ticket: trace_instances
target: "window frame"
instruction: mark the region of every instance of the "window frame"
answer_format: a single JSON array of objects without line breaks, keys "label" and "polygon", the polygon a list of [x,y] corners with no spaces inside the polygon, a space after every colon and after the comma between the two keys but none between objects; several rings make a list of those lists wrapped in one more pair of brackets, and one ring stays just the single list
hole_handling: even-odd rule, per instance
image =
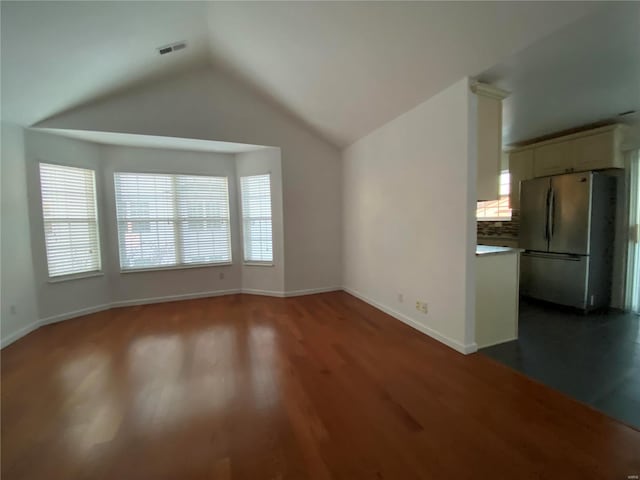
[{"label": "window frame", "polygon": [[[500,192],[498,200],[480,201],[476,203],[476,222],[508,222],[512,221],[513,215],[513,210],[510,205],[510,171],[507,169],[500,171],[500,187],[502,187],[503,183],[509,188],[509,190],[504,194]],[[509,206],[509,216],[479,217],[477,213],[478,208],[480,208],[480,204],[497,201],[498,203],[502,202],[505,198]],[[504,174],[509,175],[507,183],[501,180]]]},{"label": "window frame", "polygon": [[[113,171],[114,203],[116,230],[115,231],[120,274],[139,273],[158,271],[162,271],[181,270],[199,268],[223,267],[233,265],[233,236],[232,232],[233,228],[231,207],[232,207],[229,176],[222,174],[192,173],[181,172],[125,170]],[[118,209],[116,177],[117,174],[158,175],[170,176],[174,178],[179,176],[225,178],[226,182],[228,225],[229,261],[221,262],[187,263],[177,263],[173,265],[160,265],[148,267],[143,267],[127,268],[122,266],[122,257],[120,247],[120,219],[118,215]],[[182,236],[178,231],[180,219],[176,211],[172,220],[175,228],[174,233],[174,239],[176,251],[176,259],[180,258],[179,251],[181,247],[180,243]],[[178,204],[174,188],[173,204]]]},{"label": "window frame", "polygon": [[[40,218],[42,222],[43,245],[47,274],[47,283],[58,283],[94,277],[104,276],[104,264],[102,243],[101,228],[100,224],[101,220],[100,207],[98,200],[99,195],[98,186],[100,174],[98,169],[94,168],[53,161],[38,159],[36,163],[36,167],[38,182],[38,195],[40,214]],[[49,263],[49,255],[47,245],[47,241],[45,211],[43,201],[42,178],[41,165],[49,165],[59,167],[91,171],[93,175],[93,199],[95,215],[95,234],[96,238],[98,269],[52,276],[50,272]]]},{"label": "window frame", "polygon": [[[238,175],[238,186],[240,214],[239,218],[241,225],[241,242],[243,265],[246,266],[269,267],[275,266],[275,253],[274,246],[273,223],[273,202],[272,175],[271,171],[260,173],[255,173],[243,175]],[[271,260],[262,261],[256,260],[247,260],[245,248],[245,220],[243,204],[242,182],[242,178],[249,177],[255,177],[258,176],[268,176],[269,180],[269,185],[270,199],[269,197],[270,209],[271,235]]]}]

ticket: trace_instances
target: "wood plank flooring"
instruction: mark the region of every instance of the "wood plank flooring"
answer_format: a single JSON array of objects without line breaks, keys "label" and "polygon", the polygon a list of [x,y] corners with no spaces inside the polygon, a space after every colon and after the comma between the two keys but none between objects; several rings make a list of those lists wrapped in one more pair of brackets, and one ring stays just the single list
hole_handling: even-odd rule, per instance
[{"label": "wood plank flooring", "polygon": [[630,475],[640,475],[640,432],[617,422],[482,355],[463,356],[342,291],[287,299],[240,295],[116,309],[41,328],[2,351],[2,479],[324,479],[625,479]]}]

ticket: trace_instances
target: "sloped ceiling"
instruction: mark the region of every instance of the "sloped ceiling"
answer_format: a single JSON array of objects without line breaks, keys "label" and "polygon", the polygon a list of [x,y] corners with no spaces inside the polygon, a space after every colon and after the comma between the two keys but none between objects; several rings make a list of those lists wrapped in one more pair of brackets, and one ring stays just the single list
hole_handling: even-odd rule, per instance
[{"label": "sloped ceiling", "polygon": [[[72,2],[1,2],[2,102],[2,119],[28,127],[51,116],[140,82],[209,61],[209,45],[205,2]],[[155,48],[176,41],[187,41],[188,49],[160,57]]]},{"label": "sloped ceiling", "polygon": [[[596,15],[606,8],[600,3],[552,2],[299,2],[2,2],[2,119],[27,126],[137,84],[200,65],[213,63],[267,96],[336,146],[346,146],[466,75],[477,75],[521,50],[589,14]],[[176,41],[187,41],[188,49],[159,57],[155,47]]]},{"label": "sloped ceiling", "polygon": [[562,2],[329,2],[270,3],[231,2],[211,4],[208,20],[213,58],[270,95],[339,146],[347,145],[432,96],[466,75],[474,75],[597,7],[593,4]]}]

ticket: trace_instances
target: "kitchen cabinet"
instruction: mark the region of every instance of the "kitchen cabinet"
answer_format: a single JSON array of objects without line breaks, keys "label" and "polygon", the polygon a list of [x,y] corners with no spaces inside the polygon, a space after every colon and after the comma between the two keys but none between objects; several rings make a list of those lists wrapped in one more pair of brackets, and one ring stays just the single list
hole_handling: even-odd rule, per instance
[{"label": "kitchen cabinet", "polygon": [[572,142],[559,142],[541,146],[542,147],[534,148],[534,173],[535,177],[547,176],[571,172],[574,167],[574,157],[573,153],[574,147]]},{"label": "kitchen cabinet", "polygon": [[628,128],[623,125],[610,125],[544,141],[509,150],[509,169],[511,177],[511,184],[510,201],[512,209],[520,209],[519,186],[521,181],[535,178],[573,172],[624,168],[624,163],[621,146]]},{"label": "kitchen cabinet", "polygon": [[572,142],[574,146],[574,165],[575,171],[580,171],[595,170],[611,168],[624,168],[622,154],[620,147],[620,140],[621,136],[615,130],[602,133],[588,136],[576,139]]},{"label": "kitchen cabinet", "polygon": [[534,178],[534,173],[533,168],[534,162],[533,149],[529,149],[511,153],[509,155],[510,191],[510,207],[513,209],[519,210],[520,206],[520,182]]},{"label": "kitchen cabinet", "polygon": [[518,339],[519,274],[520,249],[493,247],[478,245],[476,252],[476,274],[475,339],[478,349]]},{"label": "kitchen cabinet", "polygon": [[471,91],[476,95],[477,101],[477,197],[478,201],[499,199],[499,185],[501,169],[502,135],[502,100],[507,96],[506,92],[492,86],[480,83],[471,84]]}]

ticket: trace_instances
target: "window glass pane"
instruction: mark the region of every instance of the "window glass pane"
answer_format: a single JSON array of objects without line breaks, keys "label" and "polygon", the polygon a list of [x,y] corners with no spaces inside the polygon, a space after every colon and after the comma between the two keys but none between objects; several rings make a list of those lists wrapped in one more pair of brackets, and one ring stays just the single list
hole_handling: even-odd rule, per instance
[{"label": "window glass pane", "polygon": [[244,257],[245,261],[262,262],[273,262],[272,231],[272,213],[270,179],[270,174],[241,177],[241,191],[243,226],[243,235]]},{"label": "window glass pane", "polygon": [[115,181],[121,267],[125,269],[134,269],[210,263],[227,263],[231,261],[229,206],[227,177],[161,174],[115,173]]},{"label": "window glass pane", "polygon": [[88,272],[99,271],[101,267],[95,186],[95,175],[93,170],[42,163],[40,163],[40,178],[45,242],[49,276],[53,277]]}]

